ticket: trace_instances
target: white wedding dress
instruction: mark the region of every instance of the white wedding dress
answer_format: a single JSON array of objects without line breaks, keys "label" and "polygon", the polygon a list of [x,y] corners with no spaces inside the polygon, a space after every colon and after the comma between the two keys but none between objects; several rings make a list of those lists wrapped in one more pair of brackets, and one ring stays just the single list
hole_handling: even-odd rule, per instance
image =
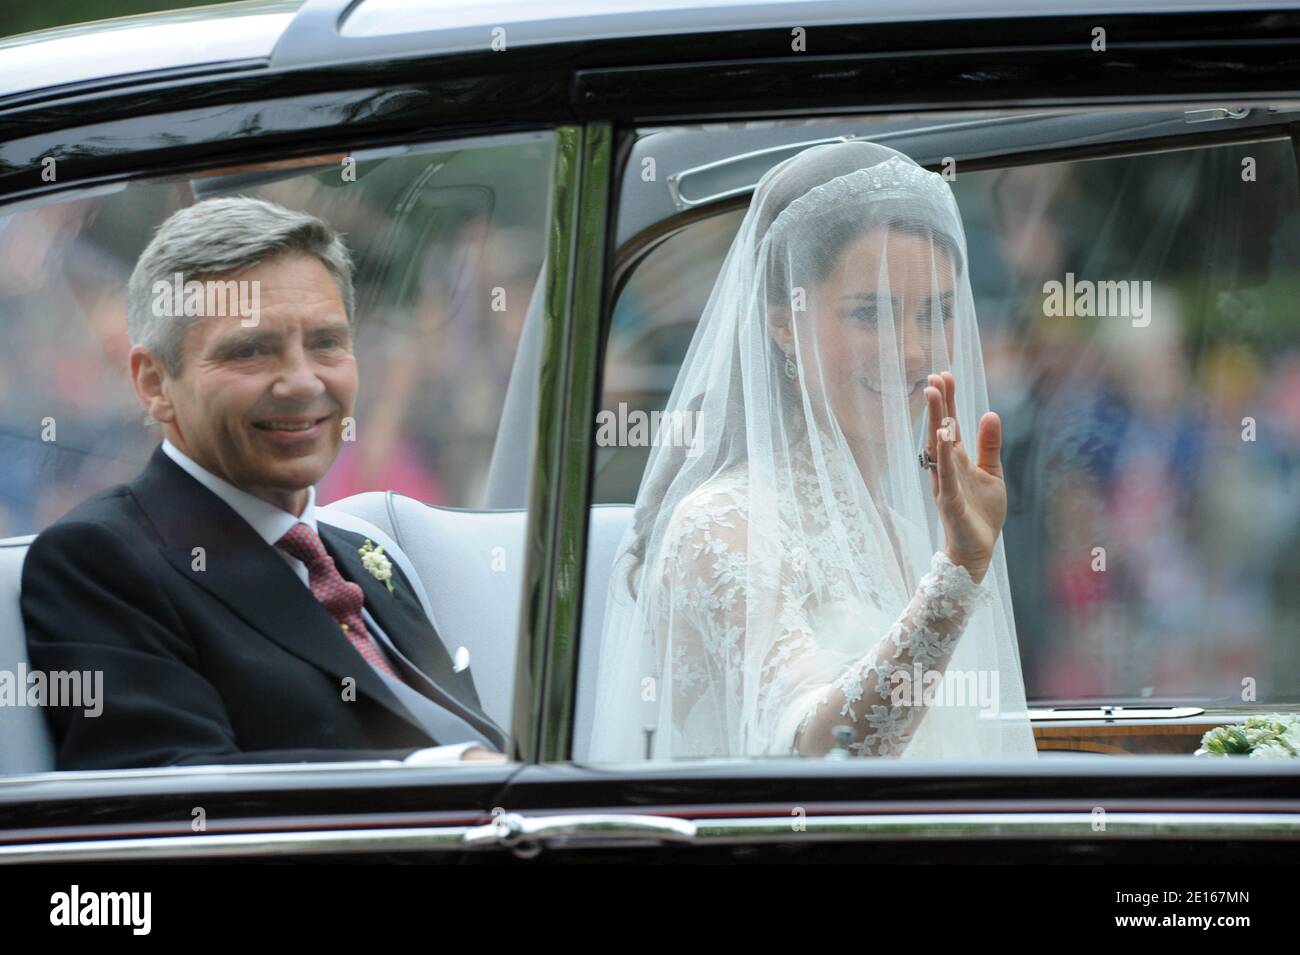
[{"label": "white wedding dress", "polygon": [[[910,601],[885,574],[869,582],[878,599],[869,602],[854,598],[825,509],[806,503],[817,495],[784,499],[779,531],[762,574],[746,563],[755,549],[749,538],[748,495],[743,471],[736,469],[702,486],[679,505],[664,539],[662,574],[671,584],[656,593],[672,595],[672,606],[651,608],[673,646],[671,665],[673,752],[680,755],[714,756],[745,752],[780,755],[793,753],[809,719],[825,709],[853,730],[849,749],[865,755],[900,755],[924,721],[925,707],[890,703],[894,688],[889,676],[898,669],[910,674],[914,665],[937,671],[948,665],[970,614],[984,594],[965,571],[937,552]],[[770,653],[759,669],[755,725],[731,725],[730,716],[741,709],[719,697],[744,692],[746,622],[751,594],[762,594],[761,614],[776,622]],[[868,536],[847,488],[835,488],[853,522],[850,531],[865,545]],[[813,484],[817,478],[804,445],[795,454],[800,483]],[[891,603],[907,607],[896,620],[888,620],[878,608]]]}]

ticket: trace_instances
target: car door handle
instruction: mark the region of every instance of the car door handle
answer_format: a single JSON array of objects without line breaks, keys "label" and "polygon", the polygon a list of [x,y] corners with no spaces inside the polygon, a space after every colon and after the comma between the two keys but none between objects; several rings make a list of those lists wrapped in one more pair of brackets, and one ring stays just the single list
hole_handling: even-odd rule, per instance
[{"label": "car door handle", "polygon": [[499,846],[514,850],[518,854],[528,855],[540,850],[543,843],[608,843],[623,846],[640,843],[655,844],[666,842],[694,842],[698,836],[695,822],[670,817],[622,814],[566,814],[529,816],[517,813],[499,813],[492,823],[470,829],[463,835],[465,846],[480,848]]},{"label": "car door handle", "polygon": [[1218,121],[1229,119],[1237,120],[1246,118],[1251,112],[1249,108],[1212,107],[1214,108],[1184,110],[1185,122],[1192,123]]}]

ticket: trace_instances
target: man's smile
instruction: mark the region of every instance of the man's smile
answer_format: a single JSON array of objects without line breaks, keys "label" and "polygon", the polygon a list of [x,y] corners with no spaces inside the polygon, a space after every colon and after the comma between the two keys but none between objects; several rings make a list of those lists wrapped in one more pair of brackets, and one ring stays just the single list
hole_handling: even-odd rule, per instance
[{"label": "man's smile", "polygon": [[277,443],[295,443],[315,439],[323,433],[323,426],[334,414],[329,414],[322,417],[308,416],[293,416],[268,418],[255,421],[253,426],[265,434]]}]

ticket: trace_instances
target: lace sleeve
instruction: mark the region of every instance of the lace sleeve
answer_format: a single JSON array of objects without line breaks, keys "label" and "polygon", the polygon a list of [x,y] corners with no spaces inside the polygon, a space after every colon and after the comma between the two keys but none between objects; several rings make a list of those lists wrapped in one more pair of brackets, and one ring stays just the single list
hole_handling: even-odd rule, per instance
[{"label": "lace sleeve", "polygon": [[892,701],[894,686],[891,676],[898,670],[910,672],[917,664],[925,671],[944,672],[969,617],[987,593],[942,552],[935,553],[929,572],[920,582],[913,600],[881,641],[820,693],[813,706],[804,713],[794,737],[795,750],[805,755],[825,755],[834,745],[833,728],[847,724],[852,730],[851,749],[860,755],[879,756],[897,755],[904,750],[924,719],[925,706]]},{"label": "lace sleeve", "polygon": [[799,577],[799,555],[783,554],[778,544],[753,539],[742,489],[699,494],[677,510],[665,540],[663,573],[669,586],[661,633],[661,665],[669,672],[675,755],[825,754],[835,746],[834,727],[848,724],[853,732],[851,748],[862,755],[895,755],[903,750],[921,722],[924,706],[891,702],[893,672],[919,667],[942,672],[984,590],[941,552],[935,555],[909,606],[866,654],[841,670],[829,670],[806,613],[806,582]]}]

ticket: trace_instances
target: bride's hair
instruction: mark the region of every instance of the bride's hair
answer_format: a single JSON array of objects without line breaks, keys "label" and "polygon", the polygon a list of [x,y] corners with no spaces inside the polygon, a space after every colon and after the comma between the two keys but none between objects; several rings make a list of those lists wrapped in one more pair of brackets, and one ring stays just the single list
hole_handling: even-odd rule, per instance
[{"label": "bride's hair", "polygon": [[[927,237],[952,260],[956,277],[964,270],[960,239],[911,213],[907,198],[883,198],[877,201],[885,207],[883,215],[873,216],[872,225],[865,228],[851,206],[833,206],[814,220],[815,227],[797,229],[780,237],[772,234],[772,226],[790,204],[822,185],[863,168],[863,154],[850,143],[828,150],[836,154],[825,161],[795,162],[777,174],[767,186],[762,202],[754,211],[755,233],[763,238],[757,245],[759,257],[765,257],[764,277],[768,304],[788,307],[791,281],[787,271],[788,257],[772,245],[796,239],[813,252],[800,260],[812,263],[813,273],[807,278],[817,285],[835,272],[848,245],[879,228]],[[664,449],[670,458],[656,470],[652,482],[639,490],[632,528],[633,538],[625,552],[628,562],[625,580],[629,594],[636,598],[635,574],[644,564],[648,542],[662,502],[667,501],[670,488],[685,463],[687,448],[677,444]],[[745,459],[744,432],[729,434],[722,443],[725,461],[736,462]],[[787,359],[769,330],[767,339],[773,365],[779,369]],[[687,403],[686,410],[694,416],[701,410],[705,395],[700,392]],[[779,371],[773,377],[783,388],[796,389],[800,386]],[[742,379],[739,368],[734,366],[728,380],[734,388]]]}]

